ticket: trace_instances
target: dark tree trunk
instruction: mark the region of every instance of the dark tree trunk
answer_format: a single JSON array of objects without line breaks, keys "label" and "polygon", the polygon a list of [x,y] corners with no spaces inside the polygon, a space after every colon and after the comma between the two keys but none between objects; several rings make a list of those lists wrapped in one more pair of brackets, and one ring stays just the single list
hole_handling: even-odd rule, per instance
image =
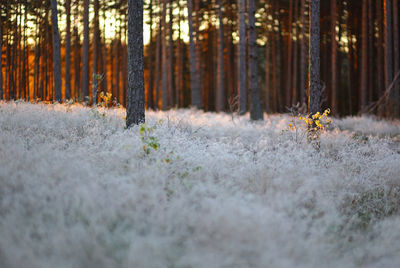
[{"label": "dark tree trunk", "polygon": [[148,58],[149,56],[149,83],[147,99],[147,104],[149,109],[154,109],[153,92],[154,87],[153,72],[153,45],[154,47],[153,40],[153,9],[152,5],[154,1],[150,0],[149,7],[150,27],[150,40]]},{"label": "dark tree trunk", "polygon": [[60,43],[60,39],[58,27],[57,8],[57,1],[55,0],[51,0],[52,15],[51,16],[52,20],[53,44],[53,53],[54,75],[54,86],[55,92],[54,97],[55,101],[62,103],[61,89],[61,66]]},{"label": "dark tree trunk", "polygon": [[[383,94],[384,88],[384,74],[383,70],[385,69],[383,63],[383,50],[384,38],[382,22],[383,18],[382,13],[382,0],[376,0],[376,5],[377,27],[377,33],[378,37],[377,44],[377,80],[376,78],[377,84],[377,94],[379,99]],[[383,107],[382,105],[378,107],[378,114],[379,116],[383,116]]]},{"label": "dark tree trunk", "polygon": [[166,18],[167,0],[163,0],[162,17],[162,70],[162,83],[161,81],[162,87],[162,110],[167,110],[168,108],[168,75],[167,54],[167,42],[166,37],[167,35]]},{"label": "dark tree trunk", "polygon": [[289,107],[291,103],[292,83],[291,84],[292,70],[292,46],[293,42],[292,37],[292,31],[293,11],[293,0],[289,0],[289,9],[288,30],[288,37],[287,56],[287,60],[286,85],[285,97],[286,97],[285,105]]},{"label": "dark tree trunk", "polygon": [[169,58],[168,56],[169,64],[168,72],[169,76],[168,80],[169,82],[169,90],[168,95],[169,107],[173,107],[175,87],[174,74],[174,55],[173,50],[174,52],[173,37],[173,1],[171,0],[169,2],[169,46],[168,44],[169,52]]},{"label": "dark tree trunk", "polygon": [[225,98],[224,91],[225,93],[224,86],[224,48],[223,41],[224,43],[223,24],[222,4],[222,0],[218,0],[218,17],[219,23],[218,36],[218,64],[217,75],[218,79],[217,98],[216,108],[217,112],[220,112],[224,110]]},{"label": "dark tree trunk", "polygon": [[247,0],[248,15],[249,29],[249,78],[250,100],[250,116],[251,120],[263,120],[263,112],[262,107],[260,101],[260,88],[258,80],[258,64],[257,59],[258,59],[257,35],[255,21],[255,16],[256,8],[254,0]]},{"label": "dark tree trunk", "polygon": [[89,0],[84,0],[84,20],[83,18],[84,26],[84,33],[83,50],[82,55],[83,59],[82,74],[82,89],[83,93],[84,101],[88,101],[89,95],[89,42]]},{"label": "dark tree trunk", "polygon": [[192,1],[194,0],[187,0],[188,10],[189,32],[190,42],[189,47],[190,45],[190,69],[191,91],[191,104],[199,109],[203,108],[202,107],[202,97],[200,85],[198,78],[196,67],[196,53],[194,40],[193,13],[193,6]]},{"label": "dark tree trunk", "polygon": [[81,96],[82,91],[81,84],[81,77],[80,73],[81,69],[81,57],[80,50],[81,52],[80,45],[80,41],[77,27],[74,27],[74,98],[78,100]]},{"label": "dark tree trunk", "polygon": [[128,84],[127,105],[126,112],[127,110],[126,125],[128,128],[134,124],[140,124],[145,122],[145,108],[144,85],[144,66],[143,43],[143,0],[128,0]]},{"label": "dark tree trunk", "polygon": [[65,50],[65,99],[69,100],[70,98],[71,100],[71,75],[70,71],[71,59],[71,33],[70,29],[71,21],[70,13],[71,9],[71,0],[66,0],[65,4],[66,12],[66,29]]},{"label": "dark tree trunk", "polygon": [[301,35],[300,54],[301,52],[300,59],[300,101],[302,105],[306,103],[305,97],[306,95],[306,50],[307,52],[306,43],[306,36],[305,31],[306,27],[305,22],[306,24],[306,16],[305,12],[306,8],[306,0],[301,0],[301,9],[300,13],[301,19],[301,27],[302,25]]},{"label": "dark tree trunk", "polygon": [[247,110],[247,106],[246,77],[247,79],[246,70],[246,33],[245,10],[245,0],[238,0],[238,19],[239,29],[238,60],[238,86],[240,114],[245,114]]},{"label": "dark tree trunk", "polygon": [[298,5],[298,0],[295,0],[294,14],[295,22],[296,22],[294,26],[295,41],[293,43],[293,64],[292,75],[293,79],[292,84],[292,97],[291,102],[292,100],[292,105],[296,105],[297,101],[298,101],[297,96],[297,77],[298,63],[297,65],[298,59],[298,29],[297,25]]},{"label": "dark tree trunk", "polygon": [[102,52],[103,54],[103,67],[104,65],[103,71],[104,79],[103,77],[102,85],[103,93],[106,94],[108,89],[108,79],[107,77],[108,73],[107,68],[108,70],[107,63],[107,47],[105,34],[106,32],[106,21],[105,23],[106,15],[106,6],[107,0],[104,0],[103,3],[103,46]]},{"label": "dark tree trunk", "polygon": [[367,51],[368,47],[368,37],[367,24],[368,26],[367,17],[367,0],[362,0],[362,43],[361,54],[362,52],[361,59],[361,79],[360,83],[361,87],[360,86],[361,104],[361,110],[365,109],[367,105],[367,71],[368,55]]},{"label": "dark tree trunk", "polygon": [[[399,13],[398,4],[398,0],[393,0],[393,33],[394,44],[393,48],[394,48],[393,52],[394,62],[394,75],[397,75],[399,71],[400,66],[399,49],[400,45],[399,36],[399,18],[398,20]],[[393,89],[393,94],[394,110],[393,112],[395,117],[399,117],[400,115],[400,91],[400,82],[398,78]]]},{"label": "dark tree trunk", "polygon": [[92,105],[96,105],[97,101],[97,97],[99,78],[97,75],[98,66],[99,38],[99,0],[94,0],[94,23],[93,40],[93,44],[92,65]]},{"label": "dark tree trunk", "polygon": [[322,92],[320,77],[320,0],[310,0],[310,9],[309,13],[310,25],[309,57],[309,114],[314,114],[321,111],[321,106]]},{"label": "dark tree trunk", "polygon": [[332,114],[337,116],[337,61],[337,49],[336,34],[336,30],[337,12],[338,14],[336,0],[331,0],[331,58],[331,106]]},{"label": "dark tree trunk", "polygon": [[384,0],[384,14],[385,18],[384,23],[385,21],[385,43],[386,47],[385,52],[385,88],[388,88],[391,83],[392,83],[393,77],[393,60],[392,39],[392,9],[391,0]]}]

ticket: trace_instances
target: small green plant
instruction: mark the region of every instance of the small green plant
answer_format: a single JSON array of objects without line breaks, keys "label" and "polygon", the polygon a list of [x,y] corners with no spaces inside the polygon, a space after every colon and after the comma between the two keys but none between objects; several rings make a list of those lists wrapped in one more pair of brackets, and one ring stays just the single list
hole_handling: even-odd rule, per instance
[{"label": "small green plant", "polygon": [[101,101],[97,104],[97,106],[102,107],[109,107],[110,104],[112,100],[112,94],[107,92],[105,95],[104,92],[101,92],[99,96]]},{"label": "small green plant", "polygon": [[141,124],[140,127],[139,132],[141,140],[143,143],[143,150],[147,156],[148,155],[149,155],[152,149],[156,151],[160,148],[160,144],[157,138],[151,134],[154,132],[154,128],[150,127],[145,124]]}]

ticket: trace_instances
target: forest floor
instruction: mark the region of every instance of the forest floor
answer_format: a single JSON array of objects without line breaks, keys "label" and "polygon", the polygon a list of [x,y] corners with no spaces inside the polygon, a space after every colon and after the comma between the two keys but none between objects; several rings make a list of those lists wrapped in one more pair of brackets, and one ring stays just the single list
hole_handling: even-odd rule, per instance
[{"label": "forest floor", "polygon": [[[142,268],[171,267],[256,267],[400,267],[400,122],[379,120],[371,117],[334,119],[331,127],[321,135],[320,151],[307,143],[303,135],[305,128],[301,121],[288,115],[268,115],[263,122],[251,123],[248,115],[240,117],[227,114],[205,113],[189,109],[146,113],[146,126],[124,129],[123,109],[93,109],[77,105],[53,105],[0,102],[0,268],[83,267],[87,268],[134,267]],[[298,140],[288,126],[294,123],[298,126]]]}]

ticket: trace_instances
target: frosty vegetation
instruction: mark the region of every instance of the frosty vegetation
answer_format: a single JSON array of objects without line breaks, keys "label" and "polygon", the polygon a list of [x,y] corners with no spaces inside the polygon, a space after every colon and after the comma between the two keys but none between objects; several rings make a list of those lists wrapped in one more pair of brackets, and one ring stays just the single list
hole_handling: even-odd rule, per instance
[{"label": "frosty vegetation", "polygon": [[250,123],[248,115],[241,117],[190,110],[174,110],[166,112],[146,112],[146,126],[124,129],[124,109],[92,109],[77,105],[51,105],[1,102],[0,110],[0,268],[30,267],[35,268],[181,267],[399,267],[400,256],[400,122],[380,121],[369,117],[334,120],[333,125],[322,134],[319,153],[303,139],[296,140],[288,125],[294,120],[302,132],[302,122],[287,115],[266,116],[264,122]]}]

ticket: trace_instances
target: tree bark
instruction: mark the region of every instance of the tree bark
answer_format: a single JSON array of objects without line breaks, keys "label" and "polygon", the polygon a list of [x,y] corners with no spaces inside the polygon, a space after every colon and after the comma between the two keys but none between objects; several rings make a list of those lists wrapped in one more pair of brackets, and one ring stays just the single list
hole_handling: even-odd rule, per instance
[{"label": "tree bark", "polygon": [[257,48],[257,34],[255,22],[255,16],[256,8],[254,0],[247,0],[249,29],[249,86],[251,99],[250,106],[250,116],[251,120],[263,120],[263,112],[260,101],[260,88],[258,80],[258,53]]},{"label": "tree bark", "polygon": [[393,59],[392,38],[392,9],[391,0],[384,0],[384,14],[385,20],[384,18],[385,28],[385,43],[386,47],[385,52],[385,88],[388,88],[391,83],[392,83],[393,77]]},{"label": "tree bark", "polygon": [[172,107],[174,102],[175,83],[174,78],[174,55],[173,50],[174,52],[173,37],[173,0],[170,0],[169,3],[169,46],[168,44],[169,52],[169,58],[168,56],[169,64],[168,72],[169,78],[168,77],[169,85],[168,98],[169,106],[167,107]]},{"label": "tree bark", "polygon": [[337,48],[336,33],[337,9],[337,5],[336,0],[331,0],[331,55],[331,90],[331,107],[332,113],[333,115],[337,115]]},{"label": "tree bark", "polygon": [[292,73],[292,46],[293,42],[292,37],[292,31],[293,11],[293,0],[289,0],[289,9],[288,30],[288,35],[287,60],[286,87],[285,95],[286,99],[286,106],[290,107],[291,101],[292,85],[291,81]]},{"label": "tree bark", "polygon": [[57,1],[55,0],[51,0],[52,15],[51,16],[52,20],[53,44],[53,53],[54,75],[54,84],[55,92],[54,97],[55,101],[62,103],[61,87],[61,66],[60,43],[60,39],[58,26],[57,9]]},{"label": "tree bark", "polygon": [[219,41],[218,46],[218,64],[217,75],[218,79],[217,100],[216,108],[217,112],[220,112],[224,110],[225,106],[224,83],[224,44],[223,23],[222,4],[222,0],[218,0],[218,13],[219,27],[218,32],[219,36],[218,41]]},{"label": "tree bark", "polygon": [[368,47],[368,39],[367,24],[368,26],[367,17],[367,0],[362,0],[362,46],[361,51],[362,55],[361,56],[361,79],[360,83],[361,87],[360,86],[361,104],[361,110],[365,109],[367,105],[367,69],[368,55],[367,51]]},{"label": "tree bark", "polygon": [[167,110],[168,108],[168,78],[167,51],[167,41],[166,37],[167,33],[166,24],[166,18],[167,0],[163,0],[162,17],[162,70],[162,83],[161,81],[162,87],[162,110]]},{"label": "tree bark", "polygon": [[89,42],[89,0],[84,0],[84,16],[83,20],[84,24],[84,35],[83,50],[82,55],[83,59],[82,74],[82,89],[83,93],[84,101],[88,101],[89,95]]},{"label": "tree bark", "polygon": [[297,79],[298,63],[297,65],[298,59],[298,29],[297,25],[298,7],[298,0],[294,0],[294,18],[295,22],[294,29],[295,40],[293,42],[293,62],[292,75],[293,79],[292,84],[292,97],[291,101],[292,105],[296,105],[298,100],[297,97]]},{"label": "tree bark", "polygon": [[129,127],[134,124],[141,124],[145,122],[145,109],[144,86],[144,66],[143,43],[143,0],[128,0],[128,80],[127,109],[126,126]]},{"label": "tree bark", "polygon": [[150,0],[149,7],[148,5],[149,10],[150,24],[150,40],[148,58],[149,56],[149,84],[147,98],[147,105],[149,109],[154,109],[153,92],[154,87],[153,72],[153,51],[154,47],[153,40],[153,9],[152,5],[154,0]]},{"label": "tree bark", "polygon": [[246,77],[247,79],[246,70],[246,33],[245,10],[245,0],[238,0],[238,14],[239,34],[238,55],[239,53],[238,62],[238,82],[239,104],[240,114],[245,114],[247,110],[247,106]]},{"label": "tree bark", "polygon": [[306,42],[306,36],[305,32],[306,26],[305,27],[306,20],[306,16],[305,12],[306,8],[306,0],[301,0],[301,9],[300,13],[301,17],[301,23],[302,27],[301,34],[301,42],[300,47],[301,45],[300,51],[301,49],[300,64],[300,101],[302,105],[306,103],[305,97],[306,95]]},{"label": "tree bark", "polygon": [[0,15],[0,100],[3,100],[3,71],[2,58],[2,54],[3,46],[2,48],[3,33],[2,29],[3,29],[2,17]]},{"label": "tree bark", "polygon": [[66,0],[65,4],[66,12],[66,29],[65,50],[65,99],[67,100],[71,99],[71,75],[70,70],[71,66],[71,32],[70,28],[71,24],[71,19],[70,15],[71,7],[71,0]]},{"label": "tree bark", "polygon": [[99,80],[97,74],[98,70],[99,38],[99,0],[94,0],[94,19],[93,44],[92,65],[92,104],[96,106],[97,100],[98,86]]},{"label": "tree bark", "polygon": [[202,107],[202,98],[200,84],[198,80],[198,77],[196,67],[196,54],[194,41],[193,12],[193,5],[192,0],[187,0],[188,10],[189,32],[190,42],[189,46],[190,50],[190,69],[191,91],[191,101],[192,105],[199,109],[203,108]]},{"label": "tree bark", "polygon": [[309,104],[309,113],[314,114],[321,111],[321,100],[322,96],[321,92],[320,69],[320,0],[310,0],[310,10],[309,14],[310,26],[309,30],[310,34],[309,47]]},{"label": "tree bark", "polygon": [[[399,31],[399,18],[398,20],[399,13],[398,4],[399,4],[398,0],[393,0],[393,33],[394,44],[393,48],[394,48],[393,52],[394,62],[394,73],[396,76],[399,71],[400,67],[399,46],[400,48]],[[395,83],[392,96],[393,96],[394,110],[393,112],[395,117],[399,117],[400,115],[400,83],[399,78]]]}]

